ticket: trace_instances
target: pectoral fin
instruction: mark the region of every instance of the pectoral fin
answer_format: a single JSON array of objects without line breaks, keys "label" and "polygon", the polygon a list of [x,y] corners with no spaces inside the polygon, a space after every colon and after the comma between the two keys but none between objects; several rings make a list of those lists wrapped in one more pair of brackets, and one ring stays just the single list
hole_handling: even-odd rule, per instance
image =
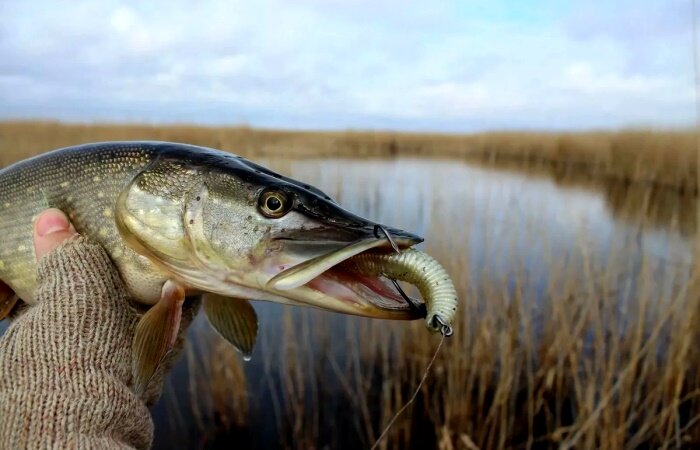
[{"label": "pectoral fin", "polygon": [[4,283],[0,281],[0,321],[6,318],[12,310],[19,299],[18,297],[12,289]]},{"label": "pectoral fin", "polygon": [[137,325],[132,345],[133,358],[132,369],[134,380],[134,390],[139,396],[144,392],[160,363],[174,345],[179,330],[182,313],[182,307],[185,297],[185,291],[183,287],[175,282],[169,280],[163,286],[160,300],[143,315]]},{"label": "pectoral fin", "polygon": [[255,342],[257,336],[258,326],[257,314],[251,304],[247,300],[225,297],[214,294],[205,294],[203,301],[203,307],[210,323],[216,331],[239,351],[243,354],[244,358],[249,358],[252,353]]}]

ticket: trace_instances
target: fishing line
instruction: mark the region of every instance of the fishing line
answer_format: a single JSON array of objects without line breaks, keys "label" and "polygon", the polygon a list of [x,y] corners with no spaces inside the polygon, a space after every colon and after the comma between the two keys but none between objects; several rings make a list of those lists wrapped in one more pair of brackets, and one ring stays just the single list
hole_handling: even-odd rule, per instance
[{"label": "fishing line", "polygon": [[384,437],[385,437],[401,414],[413,403],[425,382],[447,335],[441,332],[441,339],[431,359],[428,364],[418,385],[410,398],[397,412],[392,418],[381,434],[372,446],[370,450],[375,450]]},{"label": "fishing line", "polygon": [[[453,330],[439,315],[435,315],[434,320],[438,322],[441,335],[440,341],[433,355],[428,364],[418,385],[410,398],[397,412],[392,418],[373,445],[372,444],[371,450],[375,449],[390,430],[396,421],[401,415],[414,401],[422,388],[441,348],[445,339],[453,334]],[[389,278],[399,293],[410,306],[412,308],[420,311],[423,317],[427,317],[427,309],[425,304],[417,305],[402,289],[397,280]],[[380,237],[379,232],[381,231],[397,254],[401,254],[400,250],[388,231],[384,226],[377,224],[374,228],[374,233],[377,238]]]}]

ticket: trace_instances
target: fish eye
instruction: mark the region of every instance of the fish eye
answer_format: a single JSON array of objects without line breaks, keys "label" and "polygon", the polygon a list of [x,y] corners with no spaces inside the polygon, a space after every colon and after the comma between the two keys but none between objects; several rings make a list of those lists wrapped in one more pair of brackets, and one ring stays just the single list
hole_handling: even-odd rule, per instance
[{"label": "fish eye", "polygon": [[281,217],[287,213],[291,206],[291,202],[286,194],[281,191],[264,191],[259,198],[259,209],[261,213],[267,217],[273,218],[277,218]]}]

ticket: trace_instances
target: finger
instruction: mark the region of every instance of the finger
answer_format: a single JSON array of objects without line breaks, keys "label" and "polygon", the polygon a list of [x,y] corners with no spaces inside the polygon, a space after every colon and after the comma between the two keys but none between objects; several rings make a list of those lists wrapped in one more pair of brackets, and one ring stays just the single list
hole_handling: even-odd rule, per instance
[{"label": "finger", "polygon": [[34,222],[34,230],[33,235],[36,258],[39,260],[67,239],[76,235],[77,233],[67,217],[62,211],[54,208],[43,211],[38,215]]}]

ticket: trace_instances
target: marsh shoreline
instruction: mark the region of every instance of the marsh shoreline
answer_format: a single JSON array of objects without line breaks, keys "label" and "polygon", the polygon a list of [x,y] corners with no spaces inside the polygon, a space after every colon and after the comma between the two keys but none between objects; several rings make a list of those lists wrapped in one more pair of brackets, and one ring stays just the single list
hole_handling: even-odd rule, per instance
[{"label": "marsh shoreline", "polygon": [[181,142],[227,150],[246,157],[323,158],[387,158],[406,157],[447,158],[510,168],[521,167],[546,169],[556,174],[569,174],[599,180],[612,180],[623,183],[641,183],[656,188],[673,190],[683,194],[698,195],[697,134],[688,130],[639,130],[568,132],[494,132],[459,135],[378,131],[292,131],[255,129],[243,126],[217,127],[186,125],[82,124],[41,121],[0,121],[0,164],[4,166],[20,159],[56,148],[88,142],[116,140],[159,140]]}]

